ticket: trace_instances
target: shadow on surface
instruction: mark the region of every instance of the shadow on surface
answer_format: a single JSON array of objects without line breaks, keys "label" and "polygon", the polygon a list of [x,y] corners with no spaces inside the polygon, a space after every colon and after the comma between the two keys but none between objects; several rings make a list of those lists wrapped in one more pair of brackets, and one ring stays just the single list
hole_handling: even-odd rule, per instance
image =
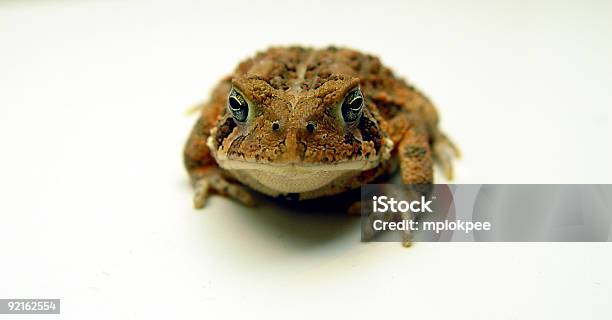
[{"label": "shadow on surface", "polygon": [[297,247],[312,247],[328,244],[351,233],[355,234],[354,243],[360,242],[359,235],[360,222],[358,217],[347,215],[347,209],[359,196],[359,190],[339,196],[321,198],[312,200],[298,201],[276,199],[257,194],[257,207],[242,210],[242,215],[255,229],[273,234],[284,242]]}]

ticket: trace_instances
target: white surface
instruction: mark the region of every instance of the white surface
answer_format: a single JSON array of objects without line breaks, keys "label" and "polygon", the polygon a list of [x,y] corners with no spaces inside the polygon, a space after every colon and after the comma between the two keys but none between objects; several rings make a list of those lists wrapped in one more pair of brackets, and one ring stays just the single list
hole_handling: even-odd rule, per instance
[{"label": "white surface", "polygon": [[512,1],[387,3],[380,1],[261,3],[253,7],[245,1],[167,3],[90,1],[7,1],[0,6],[0,298],[62,298],[62,319],[218,318],[239,315],[249,318],[269,314],[271,318],[372,317],[463,319],[610,319],[612,315],[612,249],[610,244],[521,244],[485,243],[419,244],[407,251],[396,244],[359,244],[357,221],[335,216],[295,213],[264,202],[259,210],[249,210],[215,196],[202,213],[191,210],[191,192],[181,161],[181,148],[195,119],[182,114],[190,106],[206,97],[213,85],[241,59],[271,44],[298,43],[347,45],[373,53],[425,91],[438,104],[444,128],[461,146],[465,157],[457,166],[457,183],[612,183],[610,140],[612,71],[612,2]]}]

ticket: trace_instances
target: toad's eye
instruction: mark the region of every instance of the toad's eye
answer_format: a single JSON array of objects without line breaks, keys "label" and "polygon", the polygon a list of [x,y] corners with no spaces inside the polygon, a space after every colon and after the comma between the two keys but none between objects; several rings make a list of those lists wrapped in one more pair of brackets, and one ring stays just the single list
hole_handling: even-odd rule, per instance
[{"label": "toad's eye", "polygon": [[247,119],[249,111],[249,106],[245,98],[239,93],[236,90],[232,89],[228,98],[228,107],[232,114],[235,120],[239,122],[243,122]]},{"label": "toad's eye", "polygon": [[362,93],[359,88],[357,88],[347,94],[342,104],[341,109],[343,119],[346,123],[351,124],[357,121],[361,117],[364,101]]}]

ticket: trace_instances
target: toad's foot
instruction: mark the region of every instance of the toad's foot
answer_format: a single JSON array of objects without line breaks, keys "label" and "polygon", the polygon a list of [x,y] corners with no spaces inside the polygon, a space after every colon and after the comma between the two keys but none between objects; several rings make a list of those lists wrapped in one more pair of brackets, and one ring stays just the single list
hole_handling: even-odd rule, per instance
[{"label": "toad's foot", "polygon": [[[412,245],[412,238],[413,240],[412,232],[409,230],[403,230],[402,233],[402,245],[405,247],[411,247]],[[408,212],[409,213],[402,213],[402,219],[407,220],[413,220],[416,218],[412,214]]]},{"label": "toad's foot", "polygon": [[453,180],[453,165],[452,163],[453,159],[458,158],[461,156],[460,150],[441,132],[435,135],[433,146],[433,157],[435,162],[442,170],[445,176],[449,180]]},{"label": "toad's foot", "polygon": [[[381,213],[367,212],[367,217],[362,216],[362,209],[367,204],[362,201],[356,201],[347,210],[348,215],[353,216],[361,216],[362,220],[361,226],[362,230],[362,241],[368,242],[373,241],[378,234],[383,231],[378,231],[373,228],[374,222],[377,220],[388,221],[386,222],[394,221],[396,222],[401,221],[395,216],[388,213]],[[402,245],[405,247],[411,247],[413,237],[411,230],[402,230]],[[413,220],[416,218],[410,213],[403,213],[400,219],[409,220]]]},{"label": "toad's foot", "polygon": [[255,201],[252,195],[243,186],[229,182],[217,172],[216,172],[205,176],[195,182],[195,194],[193,199],[194,207],[198,209],[203,208],[211,192],[214,192],[221,195],[238,201],[247,206],[255,206]]}]

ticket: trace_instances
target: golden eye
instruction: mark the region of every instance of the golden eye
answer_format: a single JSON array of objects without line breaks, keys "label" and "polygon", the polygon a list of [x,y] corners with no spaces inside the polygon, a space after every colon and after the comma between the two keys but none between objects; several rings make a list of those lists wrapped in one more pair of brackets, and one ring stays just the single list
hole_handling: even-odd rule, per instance
[{"label": "golden eye", "polygon": [[248,117],[249,107],[247,102],[241,94],[236,91],[237,90],[232,89],[228,98],[228,107],[233,116],[236,121],[240,122],[244,122]]},{"label": "golden eye", "polygon": [[343,119],[347,123],[353,123],[357,121],[360,117],[362,113],[364,99],[359,87],[347,94],[342,104],[341,109]]}]

